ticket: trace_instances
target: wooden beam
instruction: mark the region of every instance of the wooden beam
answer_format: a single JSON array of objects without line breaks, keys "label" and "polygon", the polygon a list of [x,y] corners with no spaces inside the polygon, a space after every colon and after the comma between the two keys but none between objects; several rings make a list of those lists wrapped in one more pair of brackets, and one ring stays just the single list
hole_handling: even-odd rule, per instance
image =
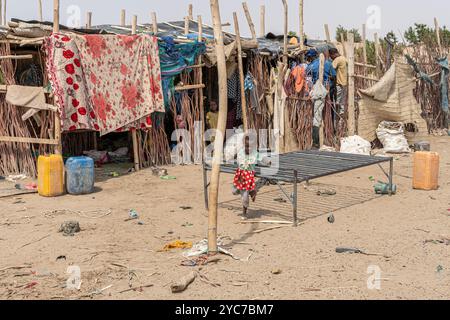
[{"label": "wooden beam", "polygon": [[381,64],[382,63],[380,57],[380,43],[378,35],[378,33],[374,33],[375,52],[376,66],[377,66],[376,73],[378,78],[381,78],[382,75]]},{"label": "wooden beam", "polygon": [[156,12],[152,12],[151,14],[152,20],[152,31],[154,35],[157,35],[158,34],[158,30],[157,17]]},{"label": "wooden beam", "polygon": [[362,34],[363,52],[363,58],[364,64],[368,64],[367,51],[367,44],[366,46],[367,41],[366,28],[366,24],[363,24],[362,27]]},{"label": "wooden beam", "polygon": [[[198,42],[202,42],[203,40],[203,27],[202,16],[200,15],[199,14],[197,18],[198,30]],[[199,63],[200,64],[202,68],[204,65],[203,66],[200,58]],[[195,68],[197,66],[191,66],[191,68]]]},{"label": "wooden beam", "polygon": [[217,135],[214,144],[214,151],[211,176],[210,181],[209,206],[208,227],[208,252],[213,254],[218,252],[217,240],[218,228],[217,224],[218,208],[218,197],[220,182],[220,169],[223,153],[223,146],[226,127],[228,102],[227,87],[227,81],[226,60],[222,27],[219,4],[219,0],[210,0],[211,11],[214,30],[215,45],[217,60],[219,97],[219,109]]},{"label": "wooden beam", "polygon": [[8,23],[7,18],[7,0],[4,0],[3,13],[3,25],[7,26]]},{"label": "wooden beam", "polygon": [[253,41],[254,40],[256,39],[256,33],[255,28],[250,12],[248,8],[247,2],[243,2],[242,4],[245,14],[249,26],[251,33]]},{"label": "wooden beam", "polygon": [[354,34],[349,32],[347,36],[348,36],[348,70],[349,74],[348,95],[348,135],[353,137],[356,133],[355,118],[355,77],[354,79],[355,71],[354,64],[355,58]]},{"label": "wooden beam", "polygon": [[371,69],[375,69],[378,68],[374,65],[364,63],[360,63],[356,62],[354,63],[356,67],[357,66]]},{"label": "wooden beam", "polygon": [[56,139],[46,139],[34,138],[22,137],[18,137],[0,136],[0,141],[2,142],[6,142],[27,143],[38,144],[47,145],[51,145],[58,146],[60,142]]},{"label": "wooden beam", "polygon": [[[133,146],[134,163],[134,167],[136,172],[140,170],[140,166],[139,147],[139,143],[137,135],[137,128],[131,130]],[[137,30],[137,15],[134,15],[132,21],[132,35],[135,35]]]},{"label": "wooden beam", "polygon": [[331,38],[329,29],[329,25],[327,24],[325,24],[324,27],[325,31],[326,41],[329,43],[331,43]]},{"label": "wooden beam", "polygon": [[91,29],[92,27],[92,12],[87,12],[86,17],[86,29]]},{"label": "wooden beam", "polygon": [[438,18],[434,18],[435,29],[438,46],[439,53],[440,57],[442,54],[442,50],[441,39],[439,23],[437,19]]},{"label": "wooden beam", "polygon": [[189,4],[188,11],[188,17],[191,21],[192,20],[194,19],[193,12],[193,4]]},{"label": "wooden beam", "polygon": [[[205,125],[205,119],[204,96],[203,88],[199,88],[199,104],[201,124],[201,141],[202,150],[201,148],[202,154],[202,163],[204,163],[204,156],[205,144],[206,142],[204,138],[204,134],[206,130]],[[199,64],[196,66],[190,66],[195,68],[199,68],[198,70],[199,84],[203,84],[203,69],[204,65],[202,61],[202,55],[199,55],[197,62]],[[198,42],[203,42],[203,25],[202,16],[198,14],[197,18],[198,30]]]},{"label": "wooden beam", "polygon": [[304,27],[304,0],[299,0],[299,39],[301,48],[303,51],[305,38]]},{"label": "wooden beam", "polygon": [[238,17],[236,12],[233,12],[234,25],[236,36],[236,42],[238,54],[237,57],[238,61],[238,65],[240,84],[241,97],[242,115],[244,130],[246,134],[248,131],[248,122],[247,107],[247,103],[245,94],[245,84],[244,71],[242,55],[242,46],[240,32]]},{"label": "wooden beam", "polygon": [[202,89],[206,87],[205,84],[194,84],[192,85],[176,86],[175,89],[175,91],[183,91],[197,89]]},{"label": "wooden beam", "polygon": [[260,37],[263,38],[266,36],[265,25],[265,5],[261,5],[260,8]]},{"label": "wooden beam", "polygon": [[283,4],[284,12],[284,34],[283,53],[283,62],[286,66],[288,62],[288,7],[287,0],[282,0]]},{"label": "wooden beam", "polygon": [[120,26],[125,27],[126,25],[126,11],[127,10],[123,9],[121,11],[121,19]]},{"label": "wooden beam", "polygon": [[[55,112],[54,125],[54,138],[57,142],[56,146],[55,147],[55,154],[62,154],[61,132],[61,120],[60,116],[58,112]],[[53,3],[53,33],[59,33],[60,19],[60,1],[58,0],[54,0]]]},{"label": "wooden beam", "polygon": [[40,22],[43,22],[43,13],[42,0],[38,0],[38,18]]},{"label": "wooden beam", "polygon": [[33,55],[31,54],[27,54],[29,55],[12,55],[0,56],[0,60],[10,59],[15,60],[20,60],[33,59]]},{"label": "wooden beam", "polygon": [[190,20],[188,16],[187,15],[184,19],[184,35],[188,35],[189,33]]}]

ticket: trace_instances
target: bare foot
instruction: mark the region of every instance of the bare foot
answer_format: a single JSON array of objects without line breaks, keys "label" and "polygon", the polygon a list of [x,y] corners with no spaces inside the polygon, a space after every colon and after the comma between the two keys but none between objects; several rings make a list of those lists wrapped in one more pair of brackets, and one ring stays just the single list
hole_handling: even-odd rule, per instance
[{"label": "bare foot", "polygon": [[254,191],[252,193],[251,191],[251,195],[250,193],[253,202],[257,201],[256,200],[257,193],[258,192]]}]

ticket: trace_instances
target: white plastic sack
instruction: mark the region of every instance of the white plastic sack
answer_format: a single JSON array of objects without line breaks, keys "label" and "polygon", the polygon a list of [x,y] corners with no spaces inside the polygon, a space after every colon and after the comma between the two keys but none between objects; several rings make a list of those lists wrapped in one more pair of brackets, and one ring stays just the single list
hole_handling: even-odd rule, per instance
[{"label": "white plastic sack", "polygon": [[341,147],[340,152],[344,153],[355,154],[366,155],[370,155],[371,149],[371,143],[356,135],[354,136],[353,136],[341,139]]},{"label": "white plastic sack", "polygon": [[392,122],[384,121],[380,123],[376,132],[378,138],[383,145],[385,153],[407,153],[411,152],[408,142],[404,134],[404,127],[402,123],[396,122]]}]

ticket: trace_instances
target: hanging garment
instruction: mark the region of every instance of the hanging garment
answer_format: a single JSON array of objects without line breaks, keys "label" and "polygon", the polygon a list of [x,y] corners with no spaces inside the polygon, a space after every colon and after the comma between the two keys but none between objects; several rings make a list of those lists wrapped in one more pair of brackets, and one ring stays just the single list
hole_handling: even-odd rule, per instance
[{"label": "hanging garment", "polygon": [[311,98],[314,102],[314,115],[313,126],[318,127],[320,127],[322,123],[323,117],[323,111],[325,104],[325,100],[328,93],[328,92],[324,85],[318,81],[317,81],[312,90],[310,94]]},{"label": "hanging garment", "polygon": [[449,107],[448,86],[449,73],[450,73],[448,58],[446,56],[445,58],[437,59],[438,63],[441,67],[441,78],[440,82],[441,102],[441,107],[444,112],[447,113],[449,112]]},{"label": "hanging garment", "polygon": [[47,67],[60,111],[63,130],[92,129],[100,131],[102,135],[115,131],[119,131],[136,127],[145,127],[151,125],[151,114],[156,111],[164,112],[159,54],[157,38],[146,35],[135,35],[131,36],[117,35],[73,35],[69,36],[54,34],[46,39],[45,46],[47,53]]},{"label": "hanging garment", "polygon": [[227,85],[228,99],[232,99],[234,104],[236,105],[236,119],[242,119],[242,108],[240,87],[239,78],[239,74],[236,70],[229,78],[227,81]]},{"label": "hanging garment", "polygon": [[246,93],[247,101],[249,102],[250,108],[258,114],[261,114],[261,110],[259,100],[257,83],[253,76],[250,72],[248,72],[244,82],[244,85]]},{"label": "hanging garment", "polygon": [[306,76],[306,67],[303,65],[298,65],[292,69],[291,76],[295,77],[295,90],[298,94],[299,93],[304,89],[308,90],[307,89]]}]

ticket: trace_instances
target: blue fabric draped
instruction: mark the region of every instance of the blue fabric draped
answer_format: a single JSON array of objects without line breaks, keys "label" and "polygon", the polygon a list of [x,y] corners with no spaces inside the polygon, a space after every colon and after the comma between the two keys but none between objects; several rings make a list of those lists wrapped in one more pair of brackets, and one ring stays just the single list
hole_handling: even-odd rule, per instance
[{"label": "blue fabric draped", "polygon": [[438,64],[441,66],[441,79],[440,84],[441,100],[441,104],[442,110],[446,113],[450,112],[449,111],[449,107],[448,86],[448,80],[450,72],[448,58],[446,57],[444,58],[437,59]]},{"label": "blue fabric draped", "polygon": [[206,43],[200,42],[177,44],[172,37],[162,37],[159,43],[159,48],[162,82],[166,110],[170,107],[170,99],[173,94],[174,88],[174,78],[179,75],[188,67],[195,64],[197,57],[206,51]]}]

